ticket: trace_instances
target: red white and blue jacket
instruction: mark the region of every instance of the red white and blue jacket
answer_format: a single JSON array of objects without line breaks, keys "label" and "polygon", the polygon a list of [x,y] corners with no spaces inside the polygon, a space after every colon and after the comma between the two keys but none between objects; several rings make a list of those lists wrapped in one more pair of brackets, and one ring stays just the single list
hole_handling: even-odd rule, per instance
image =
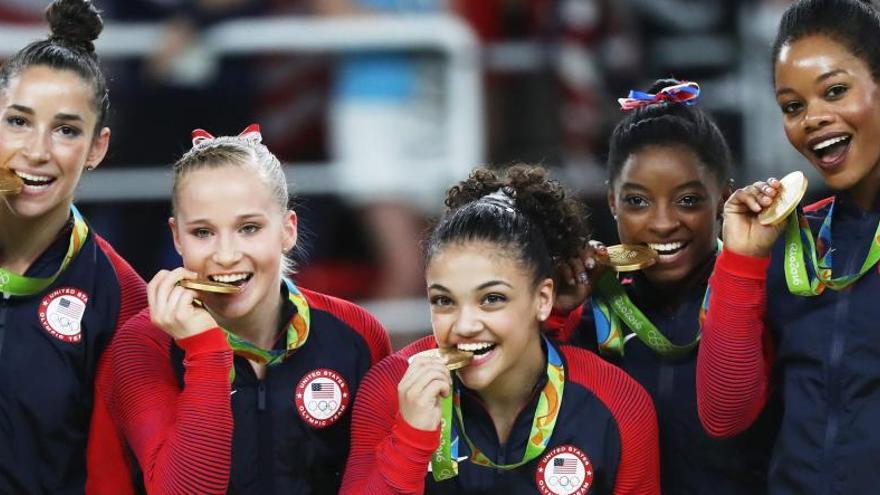
[{"label": "red white and blue jacket", "polygon": [[[428,471],[431,456],[439,444],[440,432],[419,430],[412,427],[398,414],[397,385],[407,368],[408,356],[436,346],[434,337],[426,337],[383,360],[368,373],[355,406],[351,452],[341,493],[354,495],[407,494],[616,494],[659,495],[659,482],[656,419],[649,397],[636,382],[592,353],[568,345],[556,346],[565,368],[564,394],[556,425],[546,449],[540,456],[517,468],[506,470],[483,467],[467,461],[459,461],[459,475],[438,483]],[[499,464],[514,463],[522,459],[543,382],[537,384],[533,398],[517,416],[506,444],[500,444],[492,420],[476,394],[463,388],[461,396],[462,412],[470,439],[490,459]],[[470,455],[467,446],[459,441],[458,460]]]},{"label": "red white and blue jacket", "polygon": [[[259,380],[247,359],[234,355],[223,330],[215,328],[177,342],[150,321],[148,309],[135,316],[121,329],[112,346],[114,388],[111,412],[121,427],[143,473],[143,482],[149,494],[304,494],[335,493],[339,487],[349,448],[352,402],[369,367],[390,353],[389,335],[373,316],[352,303],[300,288],[309,305],[311,321],[307,341],[282,362],[265,368],[265,376]],[[287,288],[282,283],[283,315],[279,336],[283,335],[297,308],[287,299]],[[279,349],[285,345],[284,337],[278,339]],[[234,382],[229,379],[234,367]]]},{"label": "red white and blue jacket", "polygon": [[[719,258],[711,281],[712,295],[698,362],[697,388],[700,417],[709,434],[721,437],[732,436],[751,426],[769,401],[782,400],[783,414],[768,473],[768,491],[772,494],[840,494],[873,493],[880,487],[880,427],[880,283],[877,265],[853,285],[841,291],[827,290],[814,298],[789,294],[783,272],[784,254],[784,235],[768,259],[742,256],[725,250]],[[863,212],[843,194],[837,196],[831,231],[835,276],[859,272],[880,221],[880,207]],[[830,205],[829,199],[804,208],[814,236]]]},{"label": "red white and blue jacket", "polygon": [[[130,493],[133,489],[119,437],[107,413],[102,391],[110,379],[108,353],[103,353],[118,327],[147,305],[145,283],[107,242],[90,230],[80,250],[67,267],[50,286],[38,294],[29,296],[0,296],[0,494],[72,494],[95,493],[118,494]],[[24,275],[31,277],[50,277],[57,271],[67,251],[72,227],[70,222],[47,250],[38,257]]]}]

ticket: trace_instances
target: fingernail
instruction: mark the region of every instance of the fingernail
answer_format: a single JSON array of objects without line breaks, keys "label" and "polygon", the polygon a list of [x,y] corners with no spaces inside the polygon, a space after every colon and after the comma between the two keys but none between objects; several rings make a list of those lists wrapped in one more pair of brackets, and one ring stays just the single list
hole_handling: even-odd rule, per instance
[{"label": "fingernail", "polygon": [[589,270],[591,270],[595,268],[596,263],[594,259],[592,258],[588,258],[585,263],[585,268]]},{"label": "fingernail", "polygon": [[589,278],[587,273],[586,272],[582,272],[577,275],[578,281],[582,284],[586,284],[589,282]]}]

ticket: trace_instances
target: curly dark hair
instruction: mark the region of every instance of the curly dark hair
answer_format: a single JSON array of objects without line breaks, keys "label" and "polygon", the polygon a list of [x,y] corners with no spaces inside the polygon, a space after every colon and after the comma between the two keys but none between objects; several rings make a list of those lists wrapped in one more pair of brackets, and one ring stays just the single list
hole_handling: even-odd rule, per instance
[{"label": "curly dark hair", "polygon": [[[631,155],[648,146],[681,145],[688,147],[698,156],[720,185],[724,185],[730,178],[732,161],[730,149],[723,135],[711,117],[697,106],[668,102],[663,102],[638,108],[632,111],[618,123],[612,134],[609,145],[608,168],[609,184],[613,185],[619,176],[626,161]],[[676,85],[683,82],[675,79],[662,79],[656,81],[647,92],[655,93],[666,87]]]},{"label": "curly dark hair", "polygon": [[800,39],[813,35],[824,35],[846,47],[848,51],[866,63],[875,81],[880,81],[880,46],[877,42],[880,37],[880,16],[876,3],[868,0],[799,0],[789,6],[782,17],[772,51],[772,59],[775,64],[783,46],[789,45]]},{"label": "curly dark hair", "polygon": [[33,66],[45,66],[59,70],[69,70],[77,74],[93,88],[93,106],[98,116],[95,132],[105,125],[110,103],[106,80],[95,52],[93,41],[97,39],[104,27],[100,14],[90,0],[56,0],[46,9],[45,16],[50,26],[51,33],[46,39],[33,42],[19,51],[0,67],[0,91],[5,90],[12,79],[18,76],[26,69]]},{"label": "curly dark hair", "polygon": [[468,179],[448,189],[445,203],[448,209],[427,240],[426,258],[428,262],[447,244],[473,241],[486,241],[497,245],[516,257],[525,267],[533,270],[536,283],[553,275],[554,259],[564,259],[576,256],[589,239],[590,232],[586,210],[582,203],[570,196],[559,182],[549,177],[548,172],[542,167],[519,164],[512,166],[500,173],[483,168],[473,171]]}]

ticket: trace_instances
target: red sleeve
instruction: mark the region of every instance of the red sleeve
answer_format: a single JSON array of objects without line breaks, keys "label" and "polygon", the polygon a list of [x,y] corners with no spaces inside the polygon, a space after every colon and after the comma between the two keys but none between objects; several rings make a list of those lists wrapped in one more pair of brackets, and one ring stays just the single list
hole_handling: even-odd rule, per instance
[{"label": "red sleeve", "polygon": [[565,312],[554,307],[549,317],[543,327],[547,336],[560,342],[569,342],[575,330],[579,324],[584,310],[584,304],[582,304],[570,312]]},{"label": "red sleeve", "polygon": [[715,271],[710,282],[711,289],[709,309],[703,329],[697,361],[697,403],[700,420],[707,433],[715,437],[728,437],[744,431],[754,422],[767,401],[772,361],[772,345],[763,319],[766,308],[766,273],[770,259],[743,256],[724,249],[716,262]]},{"label": "red sleeve", "polygon": [[428,337],[383,360],[367,373],[357,395],[353,412],[351,449],[340,493],[355,495],[414,494],[419,495],[424,492],[426,475],[431,456],[439,444],[439,430],[427,431],[415,429],[405,422],[398,413],[397,386],[407,367],[406,358],[419,350],[435,347],[433,337]]},{"label": "red sleeve", "polygon": [[[108,409],[109,394],[111,389],[111,368],[110,352],[103,352],[99,360],[96,373],[94,392],[94,401],[86,453],[87,467],[86,494],[91,495],[125,495],[134,493],[134,485],[131,476],[131,468],[121,436],[111,419]],[[129,319],[147,306],[146,284],[131,267],[104,239],[96,235],[95,239],[99,247],[107,257],[113,267],[120,286],[120,304],[116,323],[113,334]]]},{"label": "red sleeve", "polygon": [[582,349],[569,346],[562,346],[572,381],[582,385],[595,395],[610,411],[616,422],[620,436],[620,460],[613,490],[614,495],[660,495],[659,443],[656,413],[649,395],[637,382],[620,369],[604,361],[596,355]]},{"label": "red sleeve", "polygon": [[391,346],[388,333],[379,321],[370,313],[363,308],[348,301],[304,289],[300,289],[307,298],[310,306],[316,309],[326,311],[334,315],[359,334],[366,342],[371,354],[373,366],[391,353]]},{"label": "red sleeve", "polygon": [[113,403],[110,410],[123,432],[141,467],[147,492],[151,494],[180,493],[221,494],[227,492],[231,458],[233,423],[230,401],[230,378],[233,356],[222,330],[216,328],[176,342],[184,350],[184,389],[180,388],[170,358],[171,337],[151,324],[148,309],[131,319],[119,332],[112,345]]}]

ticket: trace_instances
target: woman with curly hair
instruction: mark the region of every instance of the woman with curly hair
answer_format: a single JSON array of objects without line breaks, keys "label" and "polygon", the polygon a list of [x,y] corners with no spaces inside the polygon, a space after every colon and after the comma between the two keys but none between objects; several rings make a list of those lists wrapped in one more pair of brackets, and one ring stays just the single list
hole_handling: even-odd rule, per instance
[{"label": "woman with curly hair", "polygon": [[[659,488],[656,418],[648,394],[633,380],[592,353],[551,341],[540,331],[554,304],[553,258],[569,259],[581,251],[589,235],[580,206],[540,167],[515,166],[502,175],[481,169],[447,192],[448,211],[427,240],[426,286],[431,307],[433,334],[384,359],[367,374],[355,407],[351,451],[341,493],[361,494],[434,493],[525,493],[568,494],[577,493],[658,494]],[[466,365],[452,374],[448,369]]]}]

